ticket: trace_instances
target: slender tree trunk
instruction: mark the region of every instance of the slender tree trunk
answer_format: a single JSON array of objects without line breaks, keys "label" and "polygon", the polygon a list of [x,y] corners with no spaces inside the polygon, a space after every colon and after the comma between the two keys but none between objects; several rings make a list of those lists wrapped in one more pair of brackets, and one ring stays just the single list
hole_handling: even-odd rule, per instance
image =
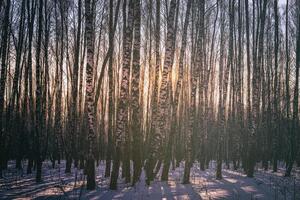
[{"label": "slender tree trunk", "polygon": [[[114,81],[113,70],[114,72],[113,65],[113,45],[114,47],[113,40],[113,9],[114,3],[113,5],[113,0],[110,0],[109,7],[109,47],[111,50],[111,52],[108,57],[109,63],[108,75],[109,75],[109,120],[108,141],[108,148],[106,154],[106,164],[105,175],[106,177],[110,176],[111,166],[112,151],[114,130],[114,121],[115,117],[114,116],[115,109],[114,103],[116,98],[114,96],[115,86]],[[118,156],[116,151],[116,156]]]},{"label": "slender tree trunk", "polygon": [[[158,114],[158,98],[159,82],[160,66],[161,62],[160,57],[160,0],[156,0],[156,15],[155,36],[155,62],[154,91],[152,97],[152,114],[151,129],[150,136],[147,142],[147,150],[152,152],[153,145],[152,145],[155,138],[159,138],[157,139],[160,140],[160,136],[159,134],[155,132],[155,124],[159,117]],[[147,173],[147,179],[146,181],[149,186],[150,182],[151,181],[152,181],[155,175],[153,171],[153,170],[155,166],[155,159],[151,157],[150,158],[149,151],[147,157],[148,158],[145,165],[146,175]]]},{"label": "slender tree trunk", "polygon": [[[165,140],[165,145],[163,148],[165,152],[163,156],[164,156],[164,161],[162,173],[161,180],[166,181],[168,180],[169,169],[171,164],[172,154],[172,145],[174,138],[174,133],[169,131],[168,130],[169,133]],[[177,1],[177,5],[175,17],[174,32],[174,33],[177,33],[178,23],[179,5],[179,1]],[[169,100],[171,106],[173,103],[173,96],[171,84],[170,84],[169,93]],[[175,110],[172,110],[172,108],[170,105],[170,114],[167,118],[171,117],[169,121],[170,121],[171,125],[171,130],[175,128],[172,128],[172,117]],[[173,45],[172,54],[174,54],[175,50],[176,34],[175,34],[173,40]],[[171,83],[172,83],[171,76],[170,74],[169,78],[170,83]]]},{"label": "slender tree trunk", "polygon": [[41,182],[42,180],[42,159],[41,150],[42,132],[41,127],[42,129],[42,117],[41,113],[42,109],[42,93],[41,72],[42,68],[40,56],[41,52],[42,35],[43,29],[43,0],[39,0],[39,9],[38,14],[39,12],[38,27],[37,49],[36,52],[36,73],[35,71],[36,77],[36,113],[35,130],[36,128],[35,134],[36,132],[35,139],[35,146],[36,150],[35,151],[37,171],[36,172],[36,182]]},{"label": "slender tree trunk", "polygon": [[61,61],[64,58],[59,56],[59,43],[60,39],[59,34],[59,26],[58,17],[57,6],[57,2],[55,2],[55,13],[56,19],[55,23],[56,27],[55,26],[56,38],[55,44],[56,64],[56,74],[55,85],[56,89],[55,104],[55,120],[54,124],[55,138],[55,144],[57,149],[55,150],[54,154],[59,160],[62,153],[62,141],[63,143],[62,136],[62,114],[61,116],[62,108],[62,70],[63,72]]},{"label": "slender tree trunk", "polygon": [[3,130],[5,126],[3,122],[4,122],[3,112],[4,110],[4,96],[5,92],[7,75],[7,71],[8,65],[6,61],[7,50],[9,37],[9,33],[8,30],[9,26],[10,6],[10,0],[6,0],[6,5],[4,17],[4,22],[2,31],[1,48],[1,69],[0,90],[0,139],[0,177],[2,177],[2,169],[5,165],[4,160],[4,142],[5,135]]},{"label": "slender tree trunk", "polygon": [[71,142],[72,147],[73,157],[76,164],[78,161],[78,142],[77,144],[78,138],[78,108],[78,83],[79,63],[80,44],[81,30],[81,13],[82,1],[78,0],[78,19],[77,23],[78,23],[77,29],[77,33],[75,43],[75,50],[74,59],[75,57],[74,64],[72,82],[72,87],[71,108],[71,125],[70,130],[73,135],[71,136],[72,144]]},{"label": "slender tree trunk", "polygon": [[[294,162],[297,157],[297,154],[299,154],[299,146],[296,145],[298,140],[299,140],[299,136],[297,136],[297,133],[299,133],[299,121],[298,117],[299,107],[299,80],[300,60],[300,14],[298,14],[298,17],[297,22],[298,22],[296,46],[296,61],[295,66],[296,70],[295,79],[294,93],[293,104],[292,125],[291,130],[291,134],[290,153],[286,171],[285,176],[290,176],[291,172]],[[300,10],[300,3],[297,4],[297,9]]]},{"label": "slender tree trunk", "polygon": [[86,95],[85,106],[87,110],[88,134],[88,156],[86,169],[87,175],[87,190],[94,190],[96,186],[95,179],[95,163],[94,152],[93,152],[95,136],[94,123],[95,122],[94,117],[94,89],[93,85],[94,67],[94,29],[93,25],[94,17],[93,9],[90,0],[85,0],[85,21],[86,21],[85,25],[86,47],[87,53],[86,76]]},{"label": "slender tree trunk", "polygon": [[274,30],[275,28],[274,43],[274,64],[275,69],[274,88],[274,113],[275,111],[274,121],[275,129],[274,127],[273,146],[273,171],[276,172],[277,172],[278,151],[279,146],[278,135],[279,131],[278,112],[279,111],[278,106],[278,102],[279,98],[278,93],[278,53],[279,44],[278,31],[279,27],[278,16],[278,7],[277,9],[278,0],[274,0],[274,13],[275,25]]},{"label": "slender tree trunk", "polygon": [[216,157],[217,159],[216,178],[218,179],[222,179],[222,156],[223,158],[222,151],[223,151],[222,146],[224,134],[224,121],[223,116],[225,116],[224,112],[225,112],[222,104],[223,104],[225,96],[223,94],[223,84],[224,77],[223,79],[224,63],[224,59],[223,61],[224,53],[224,34],[225,24],[224,20],[225,15],[223,10],[224,4],[223,2],[220,2],[221,14],[221,19],[223,19],[221,22],[220,29],[221,34],[220,37],[220,51],[219,72],[219,89],[218,110],[218,129],[217,153]]},{"label": "slender tree trunk", "polygon": [[[251,79],[251,72],[250,53],[250,40],[249,21],[249,10],[248,0],[245,0],[245,13],[246,39],[246,49],[247,67],[247,120],[250,121],[251,107],[251,101],[250,95],[251,95],[250,91]],[[247,137],[248,139],[248,133],[246,133],[243,139],[243,146],[244,152],[247,151],[248,147],[248,142]],[[244,153],[242,156],[242,162],[244,170],[245,171],[247,171],[247,154]]]},{"label": "slender tree trunk", "polygon": [[132,150],[133,162],[133,168],[134,166],[132,185],[134,185],[139,179],[141,173],[142,167],[142,146],[143,138],[141,130],[141,122],[142,112],[140,112],[139,98],[139,94],[140,66],[140,58],[141,36],[141,15],[140,0],[135,0],[134,7],[134,33],[133,52],[132,64],[133,62],[132,71],[132,84],[131,82],[132,88],[131,92],[132,114],[132,126],[133,146]]}]

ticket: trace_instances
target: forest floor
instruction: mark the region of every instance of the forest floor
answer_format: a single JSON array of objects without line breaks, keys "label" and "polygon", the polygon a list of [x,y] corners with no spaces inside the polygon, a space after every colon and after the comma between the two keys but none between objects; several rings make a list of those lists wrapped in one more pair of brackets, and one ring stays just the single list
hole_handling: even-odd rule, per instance
[{"label": "forest floor", "polygon": [[181,179],[183,175],[183,162],[179,167],[174,170],[170,170],[169,178],[169,182],[162,182],[157,179],[148,186],[145,183],[145,175],[143,171],[140,182],[133,187],[124,183],[123,179],[119,179],[118,190],[114,191],[108,189],[109,182],[109,178],[104,178],[105,163],[101,163],[96,169],[96,176],[97,188],[93,191],[86,191],[84,184],[85,177],[82,170],[72,169],[72,173],[68,174],[64,174],[64,161],[53,169],[50,161],[43,163],[43,181],[37,185],[35,182],[35,173],[27,175],[25,171],[26,168],[24,163],[24,171],[14,169],[14,162],[10,160],[8,169],[3,172],[4,178],[0,179],[0,199],[88,199],[119,200],[123,199],[128,200],[134,200],[163,199],[163,200],[212,199],[300,199],[300,169],[293,170],[293,176],[289,178],[283,177],[284,171],[281,167],[277,173],[272,173],[272,171],[264,171],[256,168],[255,178],[248,178],[240,171],[235,171],[224,168],[222,172],[223,176],[223,180],[215,180],[215,174],[214,163],[210,163],[210,168],[204,171],[201,171],[198,163],[195,163],[191,171],[191,184],[181,185]]}]

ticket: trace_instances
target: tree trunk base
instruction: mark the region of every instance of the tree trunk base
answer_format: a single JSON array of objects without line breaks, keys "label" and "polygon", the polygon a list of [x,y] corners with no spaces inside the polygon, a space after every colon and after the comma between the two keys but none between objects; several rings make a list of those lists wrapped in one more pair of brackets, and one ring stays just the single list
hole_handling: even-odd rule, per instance
[{"label": "tree trunk base", "polygon": [[90,158],[87,161],[86,167],[87,179],[87,184],[86,189],[89,190],[94,190],[96,186],[95,179],[95,164],[94,159]]},{"label": "tree trunk base", "polygon": [[106,178],[109,177],[110,177],[111,173],[111,160],[106,160],[105,176]]},{"label": "tree trunk base", "polygon": [[72,159],[71,158],[67,158],[66,160],[66,164],[65,173],[71,173]]},{"label": "tree trunk base", "polygon": [[189,184],[190,182],[190,172],[191,164],[188,160],[185,164],[184,173],[183,180],[182,184]]},{"label": "tree trunk base", "polygon": [[117,153],[116,157],[113,162],[113,167],[111,175],[110,185],[110,189],[113,190],[117,190],[117,181],[119,176],[120,160],[120,156],[118,151],[117,149]]},{"label": "tree trunk base", "polygon": [[38,183],[42,182],[42,161],[41,160],[37,160],[36,163],[36,182]]},{"label": "tree trunk base", "polygon": [[84,169],[85,163],[83,162],[85,162],[83,158],[80,159],[80,163],[79,167],[80,169]]},{"label": "tree trunk base", "polygon": [[277,172],[278,168],[277,160],[274,160],[273,163],[273,172]]},{"label": "tree trunk base", "polygon": [[222,161],[218,160],[217,161],[217,165],[216,174],[216,178],[217,180],[221,180],[222,178]]},{"label": "tree trunk base", "polygon": [[149,186],[151,182],[152,180],[153,182],[154,176],[153,170],[154,166],[154,161],[150,158],[147,162],[145,166],[146,172],[146,176],[147,176],[146,180],[146,184]]},{"label": "tree trunk base", "polygon": [[170,166],[170,160],[166,160],[164,163],[162,172],[161,181],[168,181],[168,178]]},{"label": "tree trunk base", "polygon": [[22,169],[21,160],[22,159],[18,158],[16,160],[16,169],[21,170]]},{"label": "tree trunk base", "polygon": [[27,169],[27,174],[31,174],[32,173],[33,161],[32,159],[29,159]]}]

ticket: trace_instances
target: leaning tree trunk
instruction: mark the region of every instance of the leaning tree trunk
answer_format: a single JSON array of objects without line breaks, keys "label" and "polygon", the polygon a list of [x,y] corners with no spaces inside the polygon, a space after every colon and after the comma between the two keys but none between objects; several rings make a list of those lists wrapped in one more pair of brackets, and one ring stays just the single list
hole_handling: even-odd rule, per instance
[{"label": "leaning tree trunk", "polygon": [[[109,65],[108,73],[109,85],[109,89],[108,87],[109,93],[109,108],[108,113],[109,111],[108,132],[108,140],[106,154],[106,160],[105,177],[109,177],[110,175],[114,176],[111,173],[111,168],[112,148],[113,144],[114,124],[114,99],[115,101],[114,94],[114,86],[115,86],[113,78],[113,59],[112,54],[113,56],[113,51],[108,55]],[[112,34],[113,20],[113,0],[110,0],[109,3],[109,48],[112,49],[113,47],[113,38]],[[103,68],[102,71],[104,70]]]}]

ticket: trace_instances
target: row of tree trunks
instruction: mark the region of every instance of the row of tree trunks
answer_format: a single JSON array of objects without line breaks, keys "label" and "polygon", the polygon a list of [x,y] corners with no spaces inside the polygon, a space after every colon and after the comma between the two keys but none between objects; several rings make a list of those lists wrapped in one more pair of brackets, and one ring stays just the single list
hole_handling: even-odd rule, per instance
[{"label": "row of tree trunks", "polygon": [[[119,170],[121,157],[122,147],[124,143],[124,132],[125,134],[125,141],[129,141],[129,128],[128,119],[129,87],[130,65],[131,61],[132,39],[133,24],[134,14],[134,7],[136,5],[134,0],[129,0],[128,5],[128,18],[126,24],[126,17],[123,22],[124,28],[124,36],[123,57],[122,76],[120,90],[120,99],[118,105],[117,111],[116,134],[115,155],[113,163],[113,167],[110,184],[110,189],[117,189],[117,182],[119,175]],[[125,176],[128,179],[125,181],[129,182],[128,177],[130,177],[130,171],[126,171],[126,168],[129,168],[130,166],[125,167],[125,163],[123,163]],[[127,155],[127,159],[130,159],[129,155]],[[130,153],[127,150],[126,153]]]},{"label": "row of tree trunks", "polygon": [[[295,161],[299,161],[299,90],[299,17],[297,13],[299,1],[286,1],[285,12],[280,12],[281,3],[277,0],[250,1],[246,0],[213,1],[173,0],[166,1],[114,0],[107,1],[85,0],[70,1],[26,0],[15,1],[1,0],[0,4],[1,26],[0,51],[1,65],[0,88],[0,170],[7,168],[9,159],[16,160],[16,168],[22,170],[24,160],[28,160],[27,173],[36,172],[36,182],[42,181],[42,164],[45,159],[50,159],[54,168],[57,161],[66,160],[64,173],[70,173],[73,163],[87,174],[88,180],[87,189],[95,189],[95,164],[106,160],[105,176],[110,178],[110,189],[117,189],[121,169],[125,183],[137,184],[144,168],[148,185],[161,173],[161,181],[168,181],[170,168],[178,167],[180,162],[185,161],[183,183],[190,183],[190,171],[195,161],[199,161],[201,170],[205,170],[212,160],[216,160],[216,179],[222,179],[222,164],[228,168],[238,169],[241,163],[247,176],[253,177],[257,162],[262,162],[263,168],[277,170],[277,161],[286,161],[286,176],[291,176]],[[285,21],[285,31],[281,25]],[[120,12],[121,2],[124,8]]]},{"label": "row of tree trunks", "polygon": [[169,108],[168,104],[169,100],[169,90],[170,86],[169,75],[171,71],[173,63],[174,55],[174,44],[173,40],[175,40],[174,23],[175,19],[176,5],[176,0],[171,0],[170,5],[167,21],[167,33],[165,45],[166,48],[165,53],[165,57],[162,74],[162,79],[160,89],[158,109],[158,115],[154,123],[155,123],[154,130],[155,132],[150,140],[150,144],[151,148],[149,150],[148,157],[145,168],[146,168],[147,184],[150,184],[154,177],[153,171],[157,156],[158,158],[160,153],[159,151],[160,145],[163,141],[164,137],[168,131],[167,125],[167,121],[169,114]]},{"label": "row of tree trunks", "polygon": [[189,0],[187,3],[186,13],[184,23],[180,53],[179,57],[178,76],[176,88],[174,96],[172,102],[172,109],[171,128],[170,135],[168,141],[168,143],[166,147],[164,159],[164,170],[162,174],[162,181],[167,181],[168,179],[169,169],[172,157],[172,148],[175,144],[175,138],[179,131],[177,123],[178,123],[177,118],[177,113],[179,112],[180,108],[179,100],[180,96],[180,91],[182,91],[183,78],[184,62],[184,58],[186,49],[187,41],[187,33],[188,29],[190,12],[192,3],[192,0]]}]

